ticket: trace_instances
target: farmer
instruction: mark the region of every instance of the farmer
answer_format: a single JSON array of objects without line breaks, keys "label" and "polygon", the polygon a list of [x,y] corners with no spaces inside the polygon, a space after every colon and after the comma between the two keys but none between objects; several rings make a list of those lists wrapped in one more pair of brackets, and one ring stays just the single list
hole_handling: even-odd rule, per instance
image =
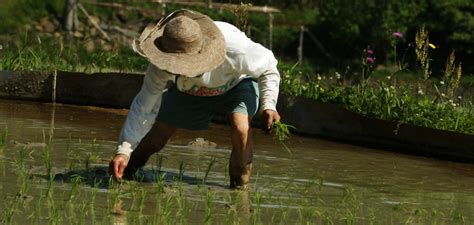
[{"label": "farmer", "polygon": [[216,109],[224,109],[230,118],[232,150],[229,164],[230,188],[247,189],[252,167],[253,146],[250,122],[260,106],[266,129],[271,129],[272,123],[280,120],[280,116],[276,109],[280,77],[277,68],[277,61],[271,51],[249,39],[246,35],[231,24],[212,21],[208,16],[189,10],[178,10],[161,20],[157,25],[145,28],[139,39],[134,41],[133,47],[136,52],[147,58],[150,63],[148,67],[142,88],[134,99],[119,138],[119,144],[114,157],[110,163],[110,170],[116,180],[120,180],[124,175],[131,175],[144,165],[152,154],[161,150],[178,128],[194,130],[206,129]]}]

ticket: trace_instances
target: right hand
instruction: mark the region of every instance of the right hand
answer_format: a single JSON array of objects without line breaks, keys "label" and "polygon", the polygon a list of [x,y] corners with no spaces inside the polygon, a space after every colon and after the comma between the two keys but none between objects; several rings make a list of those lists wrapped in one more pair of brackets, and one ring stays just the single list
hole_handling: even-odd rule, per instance
[{"label": "right hand", "polygon": [[109,173],[111,173],[116,181],[120,181],[124,174],[125,169],[127,166],[129,161],[129,157],[127,155],[121,154],[116,154],[109,164]]}]

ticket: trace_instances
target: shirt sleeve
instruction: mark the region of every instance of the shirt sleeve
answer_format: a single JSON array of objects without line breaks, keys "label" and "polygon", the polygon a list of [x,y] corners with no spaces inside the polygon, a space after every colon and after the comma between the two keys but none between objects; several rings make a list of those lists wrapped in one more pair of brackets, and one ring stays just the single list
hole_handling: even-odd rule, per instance
[{"label": "shirt sleeve", "polygon": [[120,134],[118,143],[120,143],[116,151],[116,154],[123,154],[129,156],[141,140],[154,124],[156,116],[157,116],[161,105],[162,94],[166,88],[167,83],[174,80],[174,76],[170,74],[164,73],[159,70],[154,66],[150,64],[147,69],[141,89],[132,102],[129,112]]},{"label": "shirt sleeve", "polygon": [[280,75],[277,66],[278,62],[271,51],[259,44],[254,42],[247,38],[247,44],[239,55],[241,73],[246,74],[251,77],[257,78],[258,79],[260,94],[260,110],[270,109],[276,111],[276,108],[279,91]]}]

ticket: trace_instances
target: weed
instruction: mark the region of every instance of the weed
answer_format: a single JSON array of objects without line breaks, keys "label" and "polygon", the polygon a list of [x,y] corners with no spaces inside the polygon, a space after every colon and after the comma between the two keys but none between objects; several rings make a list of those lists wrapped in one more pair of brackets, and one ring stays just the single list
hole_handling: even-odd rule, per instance
[{"label": "weed", "polygon": [[431,72],[429,62],[430,61],[429,56],[429,33],[425,28],[423,25],[416,34],[415,40],[416,46],[415,50],[417,59],[421,66],[424,80],[428,80],[429,76],[430,78]]}]

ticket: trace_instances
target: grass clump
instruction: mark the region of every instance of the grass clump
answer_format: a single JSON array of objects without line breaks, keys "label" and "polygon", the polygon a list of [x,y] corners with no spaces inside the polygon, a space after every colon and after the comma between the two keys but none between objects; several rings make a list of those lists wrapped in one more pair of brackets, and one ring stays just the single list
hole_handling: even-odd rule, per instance
[{"label": "grass clump", "polygon": [[116,71],[121,72],[138,72],[145,71],[147,64],[146,59],[137,55],[129,48],[119,44],[112,46],[112,50],[105,50],[100,47],[93,50],[87,50],[86,45],[90,40],[85,41],[73,40],[67,41],[62,37],[31,35],[31,37],[26,32],[21,39],[16,42],[8,42],[0,52],[0,70],[47,70],[52,71],[56,70],[91,73],[98,72]]}]

